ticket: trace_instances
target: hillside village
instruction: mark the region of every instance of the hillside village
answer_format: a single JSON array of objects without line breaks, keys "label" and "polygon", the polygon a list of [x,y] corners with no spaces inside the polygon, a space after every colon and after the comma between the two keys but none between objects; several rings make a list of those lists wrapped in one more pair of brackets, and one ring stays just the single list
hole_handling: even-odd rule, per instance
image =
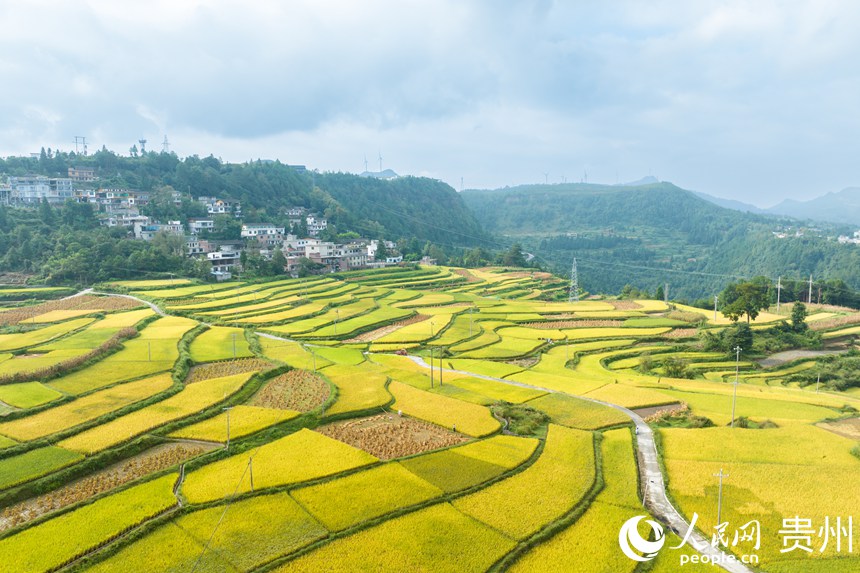
[{"label": "hillside village", "polygon": [[[99,187],[94,170],[70,167],[66,178],[53,178],[37,175],[18,177],[8,176],[0,187],[0,204],[35,207],[42,203],[55,204],[71,201],[91,204],[102,226],[128,228],[128,234],[138,240],[151,241],[160,235],[183,238],[186,256],[205,260],[211,265],[210,274],[218,281],[231,279],[243,270],[243,258],[252,255],[282,266],[284,271],[294,276],[390,266],[401,263],[403,259],[394,242],[356,236],[344,242],[323,238],[329,224],[325,217],[300,206],[285,208],[283,214],[289,226],[272,223],[244,221],[241,203],[210,196],[200,196],[195,199],[173,190],[172,201],[177,208],[186,200],[198,203],[195,209],[206,216],[158,220],[141,212],[153,199],[153,192],[129,189]],[[215,231],[218,217],[234,219],[242,227],[238,237],[219,237]],[[425,257],[421,264],[435,264],[432,259]]]}]

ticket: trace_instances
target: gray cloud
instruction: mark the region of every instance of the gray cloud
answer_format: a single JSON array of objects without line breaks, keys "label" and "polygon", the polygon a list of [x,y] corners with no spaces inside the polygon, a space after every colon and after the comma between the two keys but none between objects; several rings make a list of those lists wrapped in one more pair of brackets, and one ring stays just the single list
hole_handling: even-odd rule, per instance
[{"label": "gray cloud", "polygon": [[159,142],[166,132],[180,155],[213,153],[231,161],[270,156],[332,170],[360,170],[363,156],[382,150],[387,165],[401,172],[437,176],[456,186],[492,186],[539,181],[547,171],[552,181],[580,179],[587,169],[590,181],[632,180],[650,172],[687,187],[767,205],[786,195],[800,198],[860,183],[856,135],[860,117],[853,110],[860,97],[858,69],[860,6],[850,1],[593,3],[513,2],[291,2],[163,1],[139,3],[100,0],[86,3],[8,2],[0,4],[0,71],[7,87],[0,94],[0,155],[27,153],[43,146],[70,149],[75,134],[123,152],[142,135]]}]

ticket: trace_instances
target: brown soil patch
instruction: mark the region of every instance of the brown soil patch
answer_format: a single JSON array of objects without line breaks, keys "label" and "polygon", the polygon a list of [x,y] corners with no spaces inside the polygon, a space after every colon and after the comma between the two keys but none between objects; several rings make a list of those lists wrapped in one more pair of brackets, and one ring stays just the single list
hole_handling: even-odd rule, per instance
[{"label": "brown soil patch", "polygon": [[515,365],[526,369],[530,368],[538,363],[540,359],[539,357],[531,357],[529,358],[525,358],[513,360],[505,361],[509,364]]},{"label": "brown soil patch", "polygon": [[188,384],[219,377],[223,377],[248,372],[260,372],[277,367],[275,364],[269,361],[257,358],[246,358],[242,359],[208,363],[195,366],[191,368],[187,377],[184,383]]},{"label": "brown soil patch", "polygon": [[818,426],[844,437],[854,440],[860,440],[860,417],[855,417],[832,422],[823,422],[816,424]]},{"label": "brown soil patch", "polygon": [[698,334],[698,330],[694,328],[678,328],[663,334],[662,337],[671,339],[684,338],[694,337]]},{"label": "brown soil patch", "polygon": [[319,376],[309,371],[296,369],[281,375],[269,381],[249,400],[249,405],[278,409],[293,410],[306,412],[323,405],[330,396],[330,388],[328,383]]},{"label": "brown soil patch", "polygon": [[642,306],[632,301],[618,300],[608,300],[604,302],[606,302],[613,306],[617,310],[638,310],[642,308]]},{"label": "brown soil patch", "polygon": [[414,316],[391,324],[390,325],[375,329],[346,340],[347,343],[360,342],[370,342],[397,330],[405,326],[430,319],[430,316],[418,314]]},{"label": "brown soil patch", "polygon": [[106,296],[83,295],[75,297],[45,302],[36,305],[17,308],[0,313],[0,325],[11,325],[54,310],[89,310],[96,311],[101,310],[110,311],[125,310],[139,307],[143,304],[129,298]]},{"label": "brown soil patch", "polygon": [[848,315],[835,317],[809,322],[809,329],[817,331],[833,329],[840,327],[848,326],[860,323],[860,312]]},{"label": "brown soil patch", "polygon": [[619,327],[623,325],[623,321],[615,320],[571,320],[569,321],[560,321],[542,322],[526,323],[525,326],[537,329],[551,329],[574,328],[605,327]]},{"label": "brown soil patch", "polygon": [[316,428],[320,433],[339,440],[361,449],[381,459],[386,460],[420,453],[459,444],[469,439],[465,436],[413,418],[404,417],[394,414],[382,414],[365,418],[337,422]]},{"label": "brown soil patch", "polygon": [[167,443],[152,448],[136,456],[113,465],[105,469],[48,493],[19,503],[3,509],[0,513],[0,532],[28,522],[41,516],[111,490],[141,477],[167,468],[211,450],[218,446],[195,443]]},{"label": "brown soil patch", "polygon": [[658,413],[669,412],[674,412],[678,410],[683,410],[687,406],[680,402],[636,409],[631,410],[640,416],[644,419],[646,419]]},{"label": "brown soil patch", "polygon": [[502,273],[501,276],[516,278],[532,278],[544,280],[552,278],[552,274],[545,272],[528,272],[518,271],[516,272],[510,272]]}]

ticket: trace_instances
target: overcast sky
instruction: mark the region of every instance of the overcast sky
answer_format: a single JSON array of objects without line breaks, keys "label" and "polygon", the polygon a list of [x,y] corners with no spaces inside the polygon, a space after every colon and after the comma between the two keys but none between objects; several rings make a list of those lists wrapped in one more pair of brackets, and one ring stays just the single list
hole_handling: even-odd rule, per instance
[{"label": "overcast sky", "polygon": [[690,189],[764,205],[860,185],[860,2],[817,0],[801,2],[683,0],[674,2],[523,1],[259,1],[248,2],[172,0],[59,2],[0,0],[0,155],[25,154],[47,147],[74,150],[74,135],[85,135],[92,151],[104,145],[124,155],[140,137],[158,151],[166,134],[178,155],[214,155],[229,161],[268,158],[327,171],[362,172],[366,155],[371,170],[382,168],[441,179],[456,187],[492,187],[538,182],[580,181],[615,183],[651,174]]}]

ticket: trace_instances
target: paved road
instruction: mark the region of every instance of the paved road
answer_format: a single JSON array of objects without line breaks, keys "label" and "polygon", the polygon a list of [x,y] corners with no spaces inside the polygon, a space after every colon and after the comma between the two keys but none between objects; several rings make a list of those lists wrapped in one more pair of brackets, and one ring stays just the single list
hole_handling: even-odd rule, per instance
[{"label": "paved road", "polygon": [[848,349],[841,349],[839,350],[793,350],[776,353],[758,361],[760,365],[767,368],[780,365],[789,362],[803,358],[812,358],[826,355],[847,353]]},{"label": "paved road", "polygon": [[[644,505],[651,514],[683,538],[689,527],[689,523],[671,503],[667,496],[665,484],[651,427],[639,415],[627,408],[587,397],[571,395],[573,397],[613,408],[627,415],[635,424],[639,455],[638,466],[641,483],[645,484]],[[725,553],[712,546],[709,540],[694,530],[691,540],[699,552],[714,560],[725,559]],[[473,377],[500,382],[511,385],[554,393],[554,390],[523,383],[459,370],[443,368],[444,372],[467,374]],[[752,573],[751,569],[737,561],[720,562],[720,566],[731,573]],[[430,366],[420,357],[409,355],[410,360],[429,370]]]}]

